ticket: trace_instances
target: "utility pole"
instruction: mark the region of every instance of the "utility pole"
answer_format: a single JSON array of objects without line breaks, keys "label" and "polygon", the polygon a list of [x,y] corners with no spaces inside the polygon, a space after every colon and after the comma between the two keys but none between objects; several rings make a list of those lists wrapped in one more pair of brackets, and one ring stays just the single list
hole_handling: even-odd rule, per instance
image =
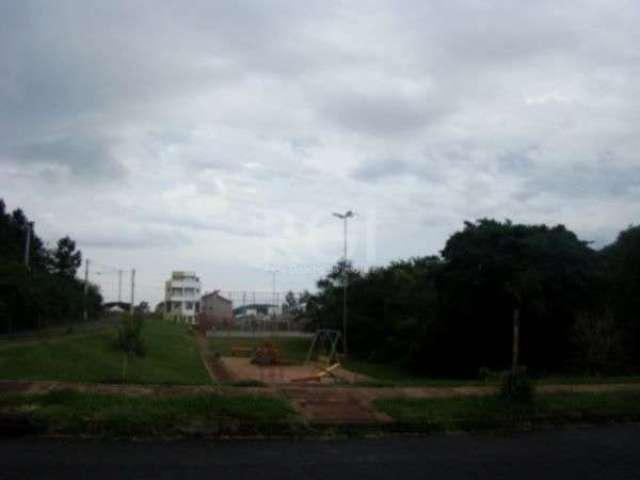
[{"label": "utility pole", "polygon": [[30,247],[31,239],[34,223],[35,222],[30,221],[27,223],[27,227],[25,243],[24,260],[25,266],[27,270],[30,270]]},{"label": "utility pole", "polygon": [[279,271],[274,269],[275,270],[268,270],[269,273],[272,273],[272,300],[274,307],[274,314],[278,313],[277,312],[276,289],[276,275]]},{"label": "utility pole", "polygon": [[86,322],[88,319],[88,290],[89,282],[88,284],[89,268],[90,260],[86,258],[85,263],[84,286],[84,299],[83,320]]},{"label": "utility pole", "polygon": [[130,314],[133,315],[134,311],[134,301],[135,281],[135,269],[132,269],[131,274],[131,299],[130,310]]},{"label": "utility pole", "polygon": [[350,210],[343,214],[337,213],[333,213],[334,216],[343,220],[343,232],[344,236],[343,255],[343,344],[345,357],[348,353],[347,340],[347,326],[348,322],[347,303],[348,276],[347,259],[347,247],[348,219],[354,217],[354,212]]},{"label": "utility pole", "polygon": [[118,270],[118,301],[120,304],[122,300],[121,296],[122,292],[122,276],[123,272],[120,268],[120,270]]}]

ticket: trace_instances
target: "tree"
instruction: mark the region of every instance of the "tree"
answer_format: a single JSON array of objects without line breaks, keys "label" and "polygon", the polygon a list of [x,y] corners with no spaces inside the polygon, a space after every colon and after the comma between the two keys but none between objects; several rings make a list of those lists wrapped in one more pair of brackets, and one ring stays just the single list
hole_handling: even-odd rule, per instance
[{"label": "tree", "polygon": [[150,307],[147,301],[141,301],[138,306],[135,307],[135,311],[142,314],[148,314],[150,311]]},{"label": "tree", "polygon": [[606,284],[606,301],[612,311],[617,325],[623,332],[624,341],[621,347],[630,357],[636,367],[640,367],[640,226],[631,226],[619,233],[615,242],[603,249],[600,253],[605,265]]},{"label": "tree", "polygon": [[142,335],[143,321],[141,317],[137,315],[132,317],[126,317],[122,320],[117,332],[116,343],[116,347],[123,353],[122,370],[122,381],[126,382],[126,377],[129,358],[133,356],[143,357],[146,353],[146,344]]},{"label": "tree", "polygon": [[288,291],[285,296],[285,311],[289,313],[293,314],[297,313],[298,309],[298,301],[293,291]]},{"label": "tree", "polygon": [[[34,230],[31,236],[29,258],[30,269],[25,267],[24,260],[25,242],[30,223],[23,211],[19,209],[7,214],[5,202],[0,198],[0,332],[14,332],[39,328],[39,326],[61,324],[81,318],[84,301],[84,284],[74,277],[81,260],[80,252],[75,251],[75,242],[67,237],[58,241],[58,248],[51,252],[46,250],[42,241]],[[99,290],[95,285],[89,285],[87,297],[89,317],[94,318],[101,312],[102,300]]]},{"label": "tree", "polygon": [[76,250],[76,243],[67,236],[58,240],[56,248],[52,251],[51,258],[52,270],[55,274],[72,278],[75,277],[76,273],[82,262],[82,257],[81,252]]},{"label": "tree", "polygon": [[[570,348],[569,335],[578,308],[584,308],[589,303],[598,275],[598,261],[596,253],[584,242],[563,226],[548,227],[544,225],[521,225],[485,219],[474,223],[466,222],[463,230],[451,236],[442,252],[446,265],[441,286],[451,304],[448,314],[466,326],[459,333],[469,338],[482,339],[492,345],[496,342],[481,331],[486,328],[497,339],[506,340],[506,322],[509,317],[511,324],[512,366],[518,366],[521,351],[533,365],[553,368],[566,359]],[[488,352],[481,346],[463,342],[478,360],[497,365],[501,364],[499,357],[504,350],[499,347],[493,352]],[[528,333],[528,338],[518,339],[521,320],[527,322],[522,331]]]}]

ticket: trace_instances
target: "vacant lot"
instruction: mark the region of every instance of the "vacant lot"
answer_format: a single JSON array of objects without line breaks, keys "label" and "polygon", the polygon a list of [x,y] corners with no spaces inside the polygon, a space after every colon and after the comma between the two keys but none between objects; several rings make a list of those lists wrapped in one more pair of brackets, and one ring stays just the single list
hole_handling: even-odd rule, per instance
[{"label": "vacant lot", "polygon": [[268,342],[272,344],[279,349],[285,362],[292,364],[300,364],[305,361],[311,344],[311,339],[307,338],[274,337],[262,338],[232,337],[216,337],[210,340],[210,344],[211,350],[223,356],[231,356],[231,349],[234,347],[253,349]]},{"label": "vacant lot", "polygon": [[[122,361],[122,354],[114,348],[115,328],[106,331],[87,335],[71,335],[19,344],[0,347],[0,379],[9,380],[52,380],[107,383],[121,381]],[[202,364],[193,337],[184,326],[160,320],[150,320],[145,322],[143,332],[147,346],[147,355],[142,358],[133,357],[129,363],[127,373],[127,382],[147,384],[205,384],[211,382]]]}]

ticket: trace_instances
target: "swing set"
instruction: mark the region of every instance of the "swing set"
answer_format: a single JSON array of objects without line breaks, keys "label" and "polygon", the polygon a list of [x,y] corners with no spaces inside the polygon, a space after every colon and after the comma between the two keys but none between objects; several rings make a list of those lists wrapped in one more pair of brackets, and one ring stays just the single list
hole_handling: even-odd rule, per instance
[{"label": "swing set", "polygon": [[320,382],[323,378],[328,376],[337,379],[333,371],[340,367],[338,360],[338,345],[343,338],[339,330],[320,329],[315,332],[305,363],[309,364],[313,359],[318,361],[325,366],[319,368],[318,372],[310,376],[293,379],[292,382],[304,382],[315,381]]}]

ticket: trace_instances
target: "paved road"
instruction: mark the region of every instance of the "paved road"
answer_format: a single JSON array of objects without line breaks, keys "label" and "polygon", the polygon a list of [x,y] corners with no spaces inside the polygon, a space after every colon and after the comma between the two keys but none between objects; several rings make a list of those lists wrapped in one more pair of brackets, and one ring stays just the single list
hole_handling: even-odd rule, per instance
[{"label": "paved road", "polygon": [[132,478],[140,479],[191,478],[272,480],[291,479],[380,479],[384,478],[413,479],[507,478],[520,479],[640,479],[640,424],[512,435],[508,437],[468,435],[326,441],[311,440],[297,441],[157,442],[128,443],[68,440],[0,440],[0,477],[4,479],[23,478],[78,478],[101,479]]}]

